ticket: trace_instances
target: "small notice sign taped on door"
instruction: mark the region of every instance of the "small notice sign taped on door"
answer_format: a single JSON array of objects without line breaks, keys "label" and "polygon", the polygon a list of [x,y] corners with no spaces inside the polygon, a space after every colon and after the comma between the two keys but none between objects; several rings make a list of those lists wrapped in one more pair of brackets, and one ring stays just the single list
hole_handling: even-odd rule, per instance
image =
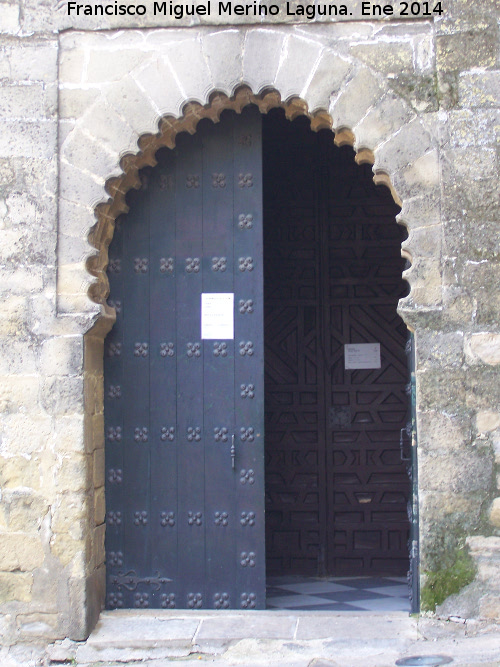
[{"label": "small notice sign taped on door", "polygon": [[234,339],[234,293],[201,293],[201,339],[221,339],[223,340]]},{"label": "small notice sign taped on door", "polygon": [[345,369],[377,369],[381,368],[380,343],[370,343],[366,344],[344,344]]}]

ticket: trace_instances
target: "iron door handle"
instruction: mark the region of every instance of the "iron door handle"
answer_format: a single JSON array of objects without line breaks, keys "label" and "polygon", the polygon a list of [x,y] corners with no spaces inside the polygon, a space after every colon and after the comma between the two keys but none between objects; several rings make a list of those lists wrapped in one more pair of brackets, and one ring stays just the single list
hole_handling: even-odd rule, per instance
[{"label": "iron door handle", "polygon": [[235,468],[235,459],[236,455],[235,442],[235,437],[233,433],[232,438],[230,451],[231,459],[231,466],[234,471]]}]

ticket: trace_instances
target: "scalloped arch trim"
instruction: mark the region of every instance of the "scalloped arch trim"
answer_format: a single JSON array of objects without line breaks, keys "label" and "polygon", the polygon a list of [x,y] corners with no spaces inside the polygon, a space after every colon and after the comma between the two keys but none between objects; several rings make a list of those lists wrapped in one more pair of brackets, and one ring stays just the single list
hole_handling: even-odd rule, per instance
[{"label": "scalloped arch trim", "polygon": [[435,275],[439,257],[427,257],[418,269],[418,251],[410,251],[419,228],[436,224],[434,208],[425,206],[431,192],[439,188],[436,141],[417,114],[388,88],[387,82],[358,61],[338,55],[318,39],[301,38],[285,27],[272,28],[129,31],[102,34],[72,33],[61,36],[61,101],[64,136],[60,150],[60,219],[58,253],[58,312],[84,316],[86,330],[102,315],[106,321],[113,315],[105,304],[108,286],[105,272],[108,246],[112,237],[115,217],[126,210],[125,192],[139,185],[138,169],[155,163],[154,153],[162,146],[172,147],[179,132],[195,132],[198,121],[206,117],[216,122],[224,108],[240,112],[245,105],[255,103],[263,113],[276,106],[283,107],[289,120],[303,114],[311,118],[312,129],[331,128],[337,145],[350,144],[355,148],[357,161],[374,164],[375,180],[389,186],[396,201],[404,207],[398,219],[411,231],[403,251],[412,258],[413,266],[406,276],[413,288],[405,302],[408,307],[427,294],[426,275],[433,277],[432,303],[440,299],[440,288]]}]

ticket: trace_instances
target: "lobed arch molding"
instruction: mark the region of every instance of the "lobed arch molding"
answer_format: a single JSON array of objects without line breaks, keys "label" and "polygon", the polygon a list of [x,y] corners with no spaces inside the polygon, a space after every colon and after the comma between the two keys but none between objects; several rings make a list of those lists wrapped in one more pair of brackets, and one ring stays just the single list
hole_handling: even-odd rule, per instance
[{"label": "lobed arch molding", "polygon": [[[122,175],[109,178],[106,182],[106,190],[110,196],[109,202],[98,204],[95,209],[97,222],[89,234],[89,242],[100,252],[89,257],[86,262],[87,271],[96,279],[88,289],[88,297],[103,308],[105,319],[112,315],[106,302],[109,289],[106,271],[108,260],[108,248],[113,236],[115,221],[120,214],[127,213],[126,194],[131,189],[138,189],[141,185],[140,170],[147,166],[153,167],[157,164],[155,154],[161,148],[175,148],[177,135],[183,132],[194,134],[200,120],[208,119],[215,123],[219,122],[222,112],[229,109],[239,114],[246,105],[254,104],[262,114],[274,108],[284,108],[286,118],[291,121],[300,116],[307,116],[310,120],[312,130],[332,129],[333,122],[331,116],[323,110],[310,114],[306,101],[295,97],[285,102],[282,101],[279,92],[275,90],[267,90],[257,95],[253,93],[249,87],[244,85],[238,88],[234,95],[230,97],[219,91],[212,93],[206,106],[196,102],[187,102],[180,117],[166,117],[159,120],[159,133],[142,135],[138,141],[139,151],[135,154],[127,154],[120,160],[120,166],[123,171]],[[350,129],[344,127],[333,134],[334,145],[355,147],[355,136]],[[401,206],[401,202],[386,172],[374,173],[374,183],[388,186],[396,203]],[[373,151],[367,148],[361,148],[355,154],[356,164],[374,164],[375,158]],[[402,252],[410,259],[409,251]]]},{"label": "lobed arch molding", "polygon": [[[402,210],[397,219],[410,231],[401,251],[413,264],[404,276],[411,285],[410,295],[400,302],[400,312],[405,320],[417,317],[421,307],[439,307],[441,300],[441,276],[439,248],[430,249],[425,241],[426,229],[440,224],[436,206],[431,203],[439,199],[439,165],[436,141],[424,118],[391,90],[386,79],[355,59],[349,59],[317,41],[287,35],[286,29],[249,28],[243,31],[244,52],[241,58],[242,42],[235,40],[235,30],[224,30],[175,42],[175,56],[170,56],[169,64],[176,72],[168,81],[175,90],[158,93],[158,77],[149,76],[150,68],[165,72],[164,44],[157,40],[131,90],[131,76],[108,75],[117,80],[103,87],[98,96],[73,123],[72,130],[64,132],[59,157],[60,178],[57,303],[59,315],[77,316],[78,328],[108,330],[115,317],[105,302],[108,290],[106,274],[108,244],[112,239],[115,218],[126,210],[125,195],[130,188],[139,187],[139,169],[155,163],[154,153],[162,146],[174,146],[178,132],[195,132],[198,121],[206,117],[216,122],[224,108],[239,112],[247,104],[256,104],[263,114],[273,107],[283,107],[288,118],[308,115],[313,130],[328,128],[334,132],[336,145],[350,144],[354,149],[356,162],[373,164],[374,182],[386,184]],[[246,54],[253,42],[252,54],[256,55],[255,44],[272,42],[275,52],[281,41],[282,55],[278,62],[263,46],[258,68]],[[71,107],[72,99],[85,94],[86,82],[82,79],[79,85],[61,86],[61,103]],[[98,55],[99,48],[109,48],[110,35],[93,35],[89,48]],[[218,51],[207,58],[204,50],[207,39],[217,39]],[[314,57],[308,59],[309,66],[298,65],[304,44]],[[129,36],[121,33],[113,38],[115,47]],[[204,72],[204,78],[191,74],[196,65]],[[73,49],[78,36],[72,36],[68,49]],[[165,30],[165,44],[169,36]]]}]

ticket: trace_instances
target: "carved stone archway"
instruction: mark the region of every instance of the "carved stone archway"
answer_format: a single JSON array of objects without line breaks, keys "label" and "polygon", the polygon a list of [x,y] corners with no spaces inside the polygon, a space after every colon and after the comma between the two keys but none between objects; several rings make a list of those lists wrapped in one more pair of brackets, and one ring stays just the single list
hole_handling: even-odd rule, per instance
[{"label": "carved stone archway", "polygon": [[[125,192],[139,185],[138,169],[155,163],[154,153],[162,146],[174,146],[177,132],[194,132],[201,117],[216,121],[224,108],[239,111],[247,104],[256,104],[262,112],[280,105],[291,119],[302,113],[310,117],[313,129],[332,128],[338,145],[352,144],[358,162],[374,164],[374,181],[386,184],[402,209],[398,221],[407,226],[410,235],[402,248],[413,264],[404,276],[411,285],[410,295],[400,302],[400,313],[411,327],[416,329],[419,313],[439,310],[441,302],[441,264],[438,244],[428,244],[428,234],[440,234],[439,210],[433,203],[439,199],[438,153],[434,137],[417,113],[391,91],[385,80],[355,59],[341,56],[318,39],[307,39],[278,28],[137,31],[98,34],[70,33],[61,37],[61,123],[58,267],[58,310],[71,330],[85,334],[84,376],[85,392],[84,439],[89,462],[93,463],[87,513],[88,541],[83,571],[86,605],[84,625],[92,628],[104,598],[104,500],[102,366],[103,339],[114,320],[114,311],[107,306],[107,248],[112,237],[115,217],[126,210]],[[91,59],[106,63],[98,85],[89,80]],[[123,71],[124,51],[133,60]]]}]

